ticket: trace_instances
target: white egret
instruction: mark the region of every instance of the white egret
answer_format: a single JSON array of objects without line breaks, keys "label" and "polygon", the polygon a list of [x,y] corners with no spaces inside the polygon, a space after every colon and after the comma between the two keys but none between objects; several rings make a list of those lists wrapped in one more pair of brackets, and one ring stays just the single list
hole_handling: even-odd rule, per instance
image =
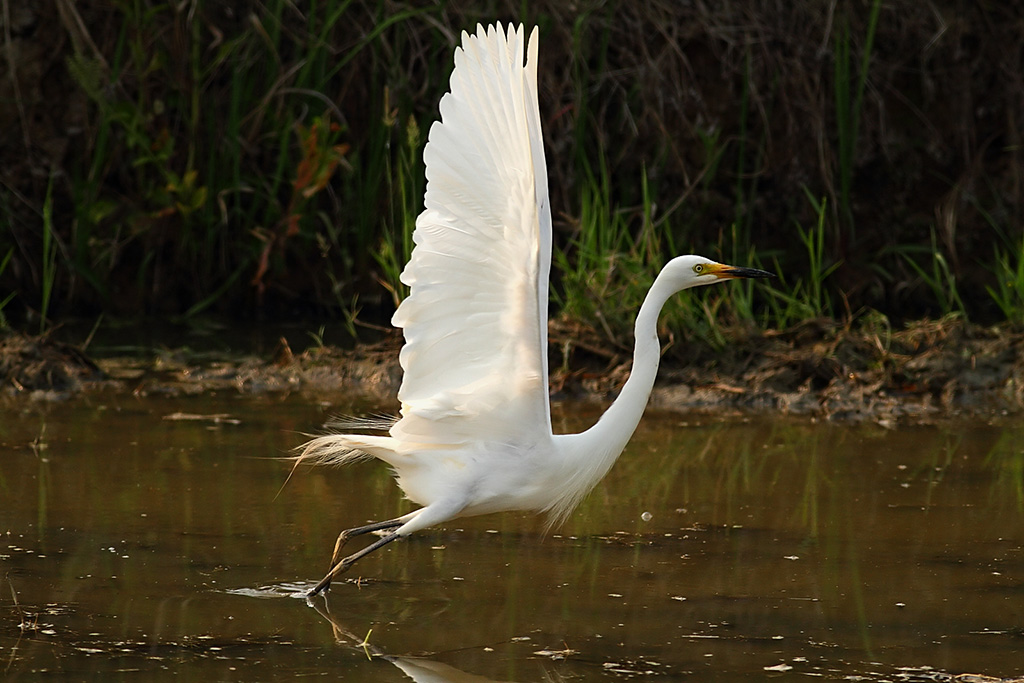
[{"label": "white egret", "polygon": [[[636,428],[651,392],[659,364],[658,315],[669,297],[680,290],[733,278],[770,277],[766,271],[728,266],[694,254],[672,258],[654,281],[636,317],[633,368],[618,397],[594,426],[579,434],[553,434],[549,406],[547,348],[547,311],[552,229],[537,91],[537,29],[525,46],[522,26],[505,31],[500,25],[462,34],[462,46],[456,48],[449,92],[440,101],[441,120],[432,124],[424,153],[427,181],[424,211],[417,217],[412,256],[400,278],[411,289],[391,322],[405,332],[400,361],[404,374],[399,393],[401,418],[378,427],[389,435],[331,434],[312,439],[303,446],[298,461],[335,465],[373,456],[390,465],[405,496],[421,507],[401,517],[343,531],[338,537],[328,574],[309,594],[316,595],[359,559],[382,546],[420,530],[456,518],[503,511],[546,512],[552,524],[562,521],[611,468]],[[340,558],[345,542],[356,535],[385,530],[390,532],[351,556]]]}]

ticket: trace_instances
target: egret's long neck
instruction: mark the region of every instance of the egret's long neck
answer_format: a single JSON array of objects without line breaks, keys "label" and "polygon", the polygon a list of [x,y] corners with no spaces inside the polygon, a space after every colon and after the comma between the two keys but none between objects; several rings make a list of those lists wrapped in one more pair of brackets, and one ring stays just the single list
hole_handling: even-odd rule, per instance
[{"label": "egret's long neck", "polygon": [[635,326],[635,347],[632,371],[618,397],[594,426],[582,433],[554,436],[556,446],[563,456],[560,462],[562,468],[557,485],[562,491],[558,499],[549,509],[552,523],[562,520],[610,469],[632,435],[642,416],[656,377],[660,356],[660,346],[657,334],[657,320],[663,306],[669,297],[677,291],[663,270],[649,291],[637,315]]},{"label": "egret's long neck", "polygon": [[632,435],[643,414],[657,374],[660,357],[660,345],[657,329],[658,317],[665,303],[676,291],[661,273],[657,278],[648,293],[638,313],[635,324],[635,345],[631,372],[619,395],[596,424],[586,433],[593,436],[597,442],[614,446],[615,450],[612,460],[616,458]]}]

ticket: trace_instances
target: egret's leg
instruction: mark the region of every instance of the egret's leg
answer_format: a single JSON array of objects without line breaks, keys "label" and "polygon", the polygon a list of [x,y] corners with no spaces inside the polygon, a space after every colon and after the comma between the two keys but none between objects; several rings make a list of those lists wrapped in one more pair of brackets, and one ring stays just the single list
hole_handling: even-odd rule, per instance
[{"label": "egret's leg", "polygon": [[[345,558],[335,564],[328,573],[312,590],[307,593],[307,597],[312,597],[316,595],[329,587],[332,580],[338,575],[346,571],[358,560],[376,550],[401,537],[400,533],[394,532],[379,539],[373,543]],[[377,524],[387,524],[382,522]]]},{"label": "egret's leg", "polygon": [[397,519],[356,528],[343,533],[339,538],[340,545],[336,544],[336,555],[350,535],[359,535],[352,532],[366,533],[376,530],[398,526],[396,530],[353,554],[337,562],[323,579],[306,595],[311,598],[329,587],[333,578],[346,571],[359,559],[393,541],[425,528],[459,516],[466,503],[461,497],[437,502],[409,513]]},{"label": "egret's leg", "polygon": [[[371,532],[399,527],[417,516],[420,511],[416,510],[396,519],[377,522],[362,526],[344,530],[338,536],[333,552],[329,570],[333,570],[339,561],[342,549],[351,538]],[[329,587],[332,574],[330,572],[317,588],[317,593]]]},{"label": "egret's leg", "polygon": [[364,526],[343,530],[338,537],[333,552],[329,568],[332,568],[338,561],[341,555],[341,551],[349,539],[360,535],[386,529],[391,529],[402,525],[406,521],[402,518],[372,523]]}]

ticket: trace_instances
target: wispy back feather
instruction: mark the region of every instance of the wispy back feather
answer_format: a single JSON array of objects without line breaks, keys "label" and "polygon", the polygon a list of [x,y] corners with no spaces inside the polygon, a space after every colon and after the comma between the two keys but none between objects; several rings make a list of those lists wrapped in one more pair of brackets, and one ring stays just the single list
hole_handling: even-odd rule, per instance
[{"label": "wispy back feather", "polygon": [[331,433],[316,437],[295,449],[299,452],[294,458],[296,466],[300,464],[339,466],[366,459],[376,457],[372,454],[359,448],[358,444],[365,441],[365,432],[387,432],[397,420],[395,416],[380,414],[363,417],[343,416],[332,419],[326,426],[333,431],[339,431],[344,433]]}]

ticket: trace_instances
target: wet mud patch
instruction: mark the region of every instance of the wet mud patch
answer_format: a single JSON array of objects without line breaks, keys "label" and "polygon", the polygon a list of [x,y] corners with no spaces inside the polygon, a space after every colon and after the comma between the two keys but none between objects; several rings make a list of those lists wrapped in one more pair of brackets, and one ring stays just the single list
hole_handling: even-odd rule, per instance
[{"label": "wet mud patch", "polygon": [[104,373],[83,351],[71,345],[59,342],[47,336],[34,337],[18,334],[10,334],[0,337],[0,378],[3,393],[27,394],[50,399],[80,392],[87,387],[105,379]]},{"label": "wet mud patch", "polygon": [[[1024,332],[1006,326],[982,327],[956,321],[929,321],[912,324],[902,330],[853,328],[825,320],[812,320],[784,332],[738,336],[723,349],[677,350],[666,355],[650,405],[656,409],[683,412],[731,412],[804,415],[844,421],[922,421],[953,416],[1017,414],[1024,408]],[[161,352],[149,358],[91,358],[78,348],[46,338],[12,334],[0,339],[0,378],[3,394],[53,399],[104,387],[139,394],[185,395],[224,390],[246,393],[339,391],[391,402],[402,378],[397,356],[402,340],[396,333],[374,344],[347,349],[319,345],[294,354],[283,337],[274,352],[265,357],[217,357],[178,351]],[[557,322],[551,328],[552,398],[606,401],[614,397],[628,376],[631,364],[627,352],[606,349],[584,329]]]},{"label": "wet mud patch", "polygon": [[749,340],[720,366],[707,369],[688,367],[667,370],[664,386],[656,391],[652,401],[661,407],[699,409],[730,406],[747,411],[805,415],[844,420],[912,420],[936,417],[1018,413],[1024,405],[1024,334],[1004,327],[986,328],[955,322],[922,322],[899,331],[881,333],[850,330],[825,321],[811,321],[793,330]]},{"label": "wet mud patch", "polygon": [[[995,415],[1017,413],[1024,407],[1024,333],[1007,327],[980,327],[957,321],[924,321],[901,330],[853,328],[827,320],[811,320],[789,330],[744,337],[738,335],[723,350],[685,349],[676,354],[689,357],[684,363],[670,355],[663,359],[659,380],[651,397],[652,408],[691,412],[732,412],[803,415],[846,421],[916,421],[964,415]],[[561,330],[563,341],[579,334],[590,363],[554,373],[552,384],[567,393],[612,398],[628,376],[630,365],[626,354],[609,355],[602,366],[594,362],[597,345],[587,342],[585,330]]]}]

